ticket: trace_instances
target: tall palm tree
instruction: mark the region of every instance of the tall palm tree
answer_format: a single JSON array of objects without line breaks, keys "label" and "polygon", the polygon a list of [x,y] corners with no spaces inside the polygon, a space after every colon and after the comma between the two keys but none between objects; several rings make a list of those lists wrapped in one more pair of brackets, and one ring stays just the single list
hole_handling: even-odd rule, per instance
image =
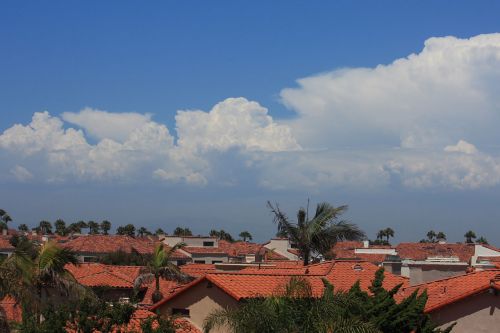
[{"label": "tall palm tree", "polygon": [[108,235],[108,233],[111,228],[111,222],[110,222],[107,220],[103,220],[100,225],[100,229],[102,230],[104,235]]},{"label": "tall palm tree", "polygon": [[394,230],[391,228],[389,227],[384,230],[384,231],[387,243],[389,243],[389,239],[390,237],[394,237]]},{"label": "tall palm tree", "polygon": [[381,229],[383,230],[379,230],[377,234],[377,239],[381,241],[382,241],[385,236],[386,238],[386,229]]},{"label": "tall palm tree", "polygon": [[99,234],[99,231],[100,227],[99,223],[98,223],[94,221],[89,221],[88,220],[87,225],[89,229],[89,234]]},{"label": "tall palm tree", "polygon": [[466,238],[466,243],[471,243],[475,242],[472,240],[475,239],[477,237],[475,233],[471,230],[469,230],[469,231],[465,233],[464,237]]},{"label": "tall palm tree", "polygon": [[160,290],[160,278],[182,282],[187,282],[192,281],[190,277],[181,272],[177,266],[171,262],[171,258],[177,250],[185,246],[185,243],[178,243],[168,249],[164,249],[164,244],[160,243],[155,248],[150,261],[142,270],[141,274],[136,279],[134,285],[136,290],[145,283],[150,283],[155,280],[155,290],[152,296],[153,303],[155,303],[162,299],[163,296]]},{"label": "tall palm tree", "polygon": [[431,230],[427,233],[427,237],[430,242],[435,242],[435,238],[437,235],[435,231]]},{"label": "tall palm tree", "polygon": [[309,220],[308,209],[300,208],[297,215],[297,221],[293,222],[280,210],[277,204],[274,206],[268,201],[268,207],[274,215],[274,221],[278,226],[278,230],[286,234],[290,241],[296,245],[305,265],[309,264],[311,254],[315,253],[324,254],[328,253],[337,241],[348,240],[362,240],[366,235],[354,224],[349,223],[345,221],[338,221],[338,217],[347,210],[347,205],[335,207],[326,202],[318,204],[313,218]]},{"label": "tall palm tree", "polygon": [[247,231],[242,231],[239,235],[239,237],[243,239],[243,240],[245,243],[248,238],[248,240],[252,240],[252,235]]},{"label": "tall palm tree", "polygon": [[54,296],[59,295],[78,298],[82,295],[88,295],[90,291],[78,284],[70,272],[66,270],[65,264],[78,264],[77,258],[74,253],[67,249],[59,247],[55,242],[50,241],[45,243],[35,251],[31,251],[35,245],[28,241],[23,241],[18,246],[12,256],[2,263],[1,274],[9,276],[9,280],[1,279],[4,282],[1,288],[17,300],[23,305],[23,311],[31,311],[35,314],[39,314],[42,308],[49,306],[52,302],[56,301],[60,302],[60,299],[55,300]]},{"label": "tall palm tree", "polygon": [[439,241],[446,241],[446,236],[444,232],[438,232],[436,236],[438,242]]}]

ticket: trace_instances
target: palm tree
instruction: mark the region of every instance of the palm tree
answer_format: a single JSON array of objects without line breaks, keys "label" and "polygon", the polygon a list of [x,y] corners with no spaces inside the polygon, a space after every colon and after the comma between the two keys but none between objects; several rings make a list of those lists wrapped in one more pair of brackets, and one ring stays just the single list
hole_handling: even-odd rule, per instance
[{"label": "palm tree", "polygon": [[0,271],[12,277],[8,280],[3,280],[7,283],[1,289],[6,290],[23,305],[23,311],[32,311],[32,313],[39,314],[42,308],[50,305],[52,300],[60,302],[59,297],[52,297],[62,295],[68,297],[78,297],[88,293],[88,290],[78,284],[72,275],[65,268],[65,264],[79,264],[76,255],[68,249],[59,247],[55,242],[50,241],[45,243],[32,253],[34,245],[30,242],[26,240],[19,245],[12,256],[5,260]]},{"label": "palm tree", "polygon": [[140,227],[137,231],[137,236],[142,237],[144,237],[146,235],[151,235],[151,233],[148,229],[144,227]]},{"label": "palm tree", "polygon": [[427,233],[427,237],[430,242],[435,242],[436,232],[432,230],[431,230]]},{"label": "palm tree", "polygon": [[103,220],[100,225],[101,230],[102,230],[104,235],[108,235],[108,232],[111,228],[111,222],[110,222],[107,220]]},{"label": "palm tree", "polygon": [[165,233],[163,229],[162,228],[158,228],[155,232],[154,234],[157,236],[164,235],[165,235]]},{"label": "palm tree", "polygon": [[5,210],[1,209],[0,210],[0,232],[2,232],[4,230],[8,230],[8,222],[11,222],[12,220],[12,219],[8,213]]},{"label": "palm tree", "polygon": [[97,222],[93,221],[89,221],[87,224],[87,225],[89,229],[89,234],[99,234],[100,225]]},{"label": "palm tree", "polygon": [[487,244],[489,244],[486,238],[482,236],[480,237],[475,241],[479,244],[489,245]]},{"label": "palm tree", "polygon": [[176,227],[176,228],[173,233],[173,235],[178,236],[192,236],[192,233],[190,229],[188,228]]},{"label": "palm tree", "polygon": [[476,237],[476,234],[471,230],[469,230],[469,231],[465,233],[464,237],[466,238],[466,243],[474,243],[473,239],[477,238]]},{"label": "palm tree", "polygon": [[384,231],[387,243],[389,243],[389,239],[390,237],[394,237],[394,230],[391,228],[389,227],[384,230]]},{"label": "palm tree", "polygon": [[28,226],[25,224],[21,224],[18,226],[18,230],[22,232],[28,232],[29,230]]},{"label": "palm tree", "polygon": [[48,234],[52,234],[52,224],[48,221],[42,220],[44,221],[40,221],[39,225],[39,229],[41,233],[45,235]]},{"label": "palm tree", "polygon": [[245,243],[248,238],[248,240],[252,240],[252,235],[247,231],[242,231],[239,235],[239,237],[243,239],[243,240]]},{"label": "palm tree", "polygon": [[438,232],[436,236],[438,242],[446,241],[446,236],[444,232]]},{"label": "palm tree", "polygon": [[57,219],[54,223],[55,229],[55,233],[61,236],[65,236],[67,232],[66,224],[64,220],[60,219]]},{"label": "palm tree", "polygon": [[85,221],[81,220],[77,222],[76,221],[76,225],[80,228],[80,232],[78,233],[81,233],[81,229],[87,229],[88,227],[87,223]]},{"label": "palm tree", "polygon": [[315,214],[313,218],[309,220],[308,209],[300,208],[297,215],[297,223],[291,222],[287,216],[279,209],[278,205],[274,206],[268,201],[268,207],[274,215],[274,221],[278,226],[278,230],[283,231],[288,237],[290,241],[296,245],[303,260],[304,265],[308,265],[311,254],[315,253],[324,254],[328,253],[337,241],[348,240],[362,240],[366,235],[354,224],[348,223],[344,221],[337,221],[339,216],[347,210],[347,206],[343,206],[335,207],[325,202],[317,205]]},{"label": "palm tree", "polygon": [[385,236],[386,238],[386,230],[384,229],[380,230],[379,230],[377,234],[377,239],[381,241],[382,241]]},{"label": "palm tree", "polygon": [[179,281],[182,282],[187,282],[192,281],[190,277],[181,272],[177,266],[171,262],[171,258],[177,250],[185,246],[185,243],[178,243],[168,249],[164,249],[164,244],[160,243],[155,248],[151,259],[147,265],[142,269],[142,273],[136,278],[134,286],[136,290],[145,283],[151,283],[154,279],[155,283],[155,290],[152,296],[153,303],[155,303],[162,299],[163,296],[160,290],[160,278]]}]

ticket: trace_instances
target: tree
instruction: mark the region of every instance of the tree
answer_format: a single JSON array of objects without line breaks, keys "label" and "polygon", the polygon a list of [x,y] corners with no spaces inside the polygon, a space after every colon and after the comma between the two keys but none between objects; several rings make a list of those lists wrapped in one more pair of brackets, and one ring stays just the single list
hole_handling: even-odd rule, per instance
[{"label": "tree", "polygon": [[144,227],[140,227],[137,231],[137,236],[142,237],[146,236],[147,235],[151,235],[151,233],[148,229]]},{"label": "tree", "polygon": [[76,223],[80,229],[80,232],[78,233],[81,233],[81,229],[87,229],[88,227],[87,223],[85,221],[81,220],[77,222]]},{"label": "tree", "polygon": [[472,231],[470,230],[466,232],[464,236],[466,239],[466,243],[474,243],[474,239],[476,238],[476,234]]},{"label": "tree", "polygon": [[99,223],[98,223],[94,221],[89,221],[88,220],[87,225],[89,229],[89,234],[94,234],[92,235],[99,234],[99,231],[100,227]]},{"label": "tree", "polygon": [[437,236],[435,231],[431,230],[427,233],[427,237],[428,241],[432,243],[436,241],[435,240],[436,236]]},{"label": "tree", "polygon": [[26,240],[19,243],[13,255],[4,261],[0,270],[3,274],[11,274],[10,278],[6,279],[0,278],[3,282],[0,290],[6,291],[22,305],[23,309],[23,314],[27,316],[32,315],[36,318],[41,318],[40,316],[43,310],[52,305],[60,302],[60,297],[63,296],[67,300],[80,297],[88,293],[86,289],[77,283],[73,277],[65,268],[65,264],[78,264],[77,258],[73,252],[67,249],[59,247],[55,242],[49,241],[38,247]]},{"label": "tree", "polygon": [[192,233],[190,229],[188,228],[177,227],[174,231],[173,234],[175,236],[192,236]]},{"label": "tree", "polygon": [[489,245],[487,244],[489,244],[486,238],[482,236],[480,237],[475,241],[479,244]]},{"label": "tree", "polygon": [[67,229],[68,233],[72,234],[81,234],[81,227],[79,223],[71,223],[68,227]]},{"label": "tree", "polygon": [[55,233],[61,236],[65,236],[67,234],[68,230],[67,230],[65,221],[61,219],[57,219],[54,223],[55,231]]},{"label": "tree", "polygon": [[252,235],[247,231],[242,231],[239,235],[240,238],[243,239],[243,240],[245,243],[248,238],[248,240],[252,240]]},{"label": "tree", "polygon": [[104,235],[108,235],[108,233],[111,228],[111,222],[110,222],[107,220],[103,220],[100,225],[100,229],[101,229]]},{"label": "tree", "polygon": [[291,222],[287,216],[279,209],[278,205],[274,206],[268,201],[268,207],[274,215],[274,222],[278,224],[278,229],[286,233],[291,242],[296,245],[303,260],[304,265],[308,265],[311,254],[319,254],[326,255],[337,241],[348,240],[362,240],[366,235],[354,224],[349,223],[345,221],[338,221],[338,217],[347,210],[347,206],[343,206],[335,207],[326,202],[318,204],[313,218],[309,220],[308,209],[300,208],[297,215],[297,222]]},{"label": "tree", "polygon": [[135,236],[135,226],[132,224],[128,224],[124,226],[118,226],[116,234],[119,235],[127,235],[133,237]]},{"label": "tree", "polygon": [[43,220],[39,222],[39,229],[41,233],[45,235],[48,234],[52,234],[52,225],[49,221]]},{"label": "tree", "polygon": [[391,228],[389,227],[384,230],[384,231],[387,243],[389,243],[389,239],[390,237],[394,237],[394,230]]},{"label": "tree", "polygon": [[28,232],[29,230],[28,226],[25,224],[21,224],[18,226],[18,230],[21,232]]},{"label": "tree", "polygon": [[155,248],[151,259],[141,273],[136,279],[134,285],[136,290],[146,283],[150,283],[155,280],[155,291],[153,292],[152,299],[154,304],[163,298],[160,289],[160,278],[179,281],[182,282],[188,282],[191,280],[188,276],[181,272],[177,266],[171,262],[171,258],[177,250],[185,246],[185,243],[178,243],[166,250],[163,243],[159,243]]},{"label": "tree", "polygon": [[158,228],[155,232],[154,234],[157,236],[164,235],[165,235],[165,233],[163,229],[162,228]]},{"label": "tree", "polygon": [[223,240],[231,242],[235,242],[234,241],[233,237],[222,229],[220,230],[216,230],[212,229],[209,234],[211,237],[215,237],[219,239],[219,240]]},{"label": "tree", "polygon": [[437,233],[436,238],[438,242],[442,242],[446,241],[446,236],[444,232],[441,231]]},{"label": "tree", "polygon": [[378,240],[382,241],[385,236],[386,238],[386,230],[384,229],[380,230],[379,230],[377,234],[377,240]]},{"label": "tree", "polygon": [[12,221],[12,219],[8,213],[5,210],[1,209],[0,210],[0,232],[2,232],[4,230],[8,230],[8,223]]}]

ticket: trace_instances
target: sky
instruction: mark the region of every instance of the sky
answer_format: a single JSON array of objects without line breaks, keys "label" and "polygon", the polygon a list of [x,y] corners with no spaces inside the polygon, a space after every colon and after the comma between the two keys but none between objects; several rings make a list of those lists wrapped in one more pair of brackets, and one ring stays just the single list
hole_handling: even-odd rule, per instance
[{"label": "sky", "polygon": [[500,4],[495,1],[223,1],[208,2],[124,1],[5,1],[0,4],[0,207],[12,214],[14,226],[23,223],[34,226],[41,220],[110,220],[114,227],[128,223],[171,231],[177,226],[188,226],[196,235],[222,228],[236,235],[246,229],[260,242],[271,238],[277,230],[265,202],[276,202],[293,218],[299,207],[324,201],[350,207],[344,218],[359,225],[372,239],[380,228],[391,227],[396,231],[395,241],[419,241],[431,229],[447,233],[449,242],[461,241],[469,228],[500,246],[500,58]]}]

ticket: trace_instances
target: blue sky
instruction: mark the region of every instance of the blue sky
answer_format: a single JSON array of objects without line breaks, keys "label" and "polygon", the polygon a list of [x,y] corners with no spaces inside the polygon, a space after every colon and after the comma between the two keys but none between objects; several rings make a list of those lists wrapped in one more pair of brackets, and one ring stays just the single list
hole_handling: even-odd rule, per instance
[{"label": "blue sky", "polygon": [[[0,13],[0,134],[1,206],[12,213],[16,221],[33,224],[42,219],[110,219],[116,225],[132,222],[171,230],[178,224],[187,224],[198,234],[220,226],[234,233],[247,229],[263,241],[275,232],[265,205],[266,199],[280,202],[292,214],[306,199],[351,205],[348,217],[372,235],[380,227],[393,226],[399,240],[420,240],[429,228],[444,230],[454,242],[469,228],[499,244],[500,236],[495,227],[500,217],[495,199],[499,196],[498,100],[495,96],[500,84],[498,42],[500,4],[494,1],[416,1],[256,2],[131,2],[66,1],[45,3],[12,1],[2,3]],[[29,125],[35,112],[47,110],[51,115],[39,116],[39,132],[9,131],[14,124]],[[424,44],[429,38],[455,36]],[[178,110],[202,110],[184,113],[176,120]],[[71,129],[56,136],[46,134]],[[140,127],[142,137],[132,133]]]}]

